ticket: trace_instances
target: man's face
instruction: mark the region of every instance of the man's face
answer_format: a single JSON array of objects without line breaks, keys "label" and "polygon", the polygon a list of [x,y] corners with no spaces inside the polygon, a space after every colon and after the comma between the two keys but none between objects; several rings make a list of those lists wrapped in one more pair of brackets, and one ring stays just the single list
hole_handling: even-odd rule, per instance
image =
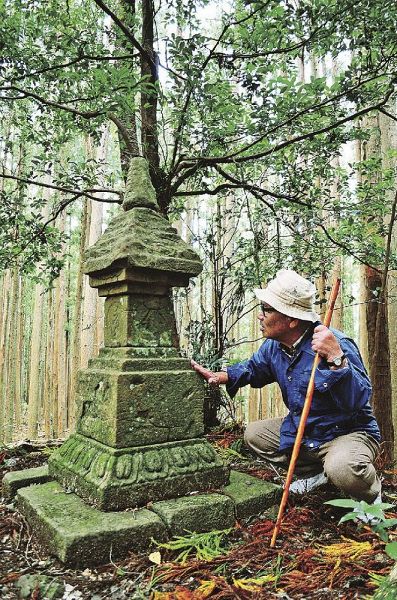
[{"label": "man's face", "polygon": [[281,342],[285,342],[291,334],[290,324],[292,319],[288,316],[284,315],[268,305],[267,303],[262,303],[260,312],[258,318],[260,321],[260,328],[264,336],[264,337],[276,340]]}]

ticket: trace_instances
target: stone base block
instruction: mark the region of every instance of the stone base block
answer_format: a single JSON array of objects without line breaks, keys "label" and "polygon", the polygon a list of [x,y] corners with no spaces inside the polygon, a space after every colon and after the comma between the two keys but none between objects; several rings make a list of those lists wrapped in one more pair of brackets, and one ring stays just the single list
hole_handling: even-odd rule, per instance
[{"label": "stone base block", "polygon": [[211,445],[204,439],[197,439],[120,449],[113,448],[81,435],[75,433],[49,459],[50,474],[67,489],[75,492],[89,503],[105,511],[126,509],[144,505],[149,502],[182,496],[195,491],[204,491],[220,488],[228,482],[229,472]]},{"label": "stone base block", "polygon": [[223,495],[215,493],[211,494],[184,497],[166,501],[162,501],[154,503],[151,508],[163,521],[172,535],[183,535],[187,532],[203,532],[220,529],[225,529],[233,527],[235,523],[234,505],[232,500],[228,497]]},{"label": "stone base block", "polygon": [[[31,478],[22,479],[25,471],[19,471],[18,476],[20,488],[17,494],[18,507],[31,526],[37,541],[63,562],[80,568],[109,562],[110,558],[121,558],[132,552],[148,550],[153,540],[164,541],[176,535],[184,535],[187,531],[204,532],[232,527],[236,519],[246,519],[273,512],[282,493],[281,487],[235,471],[231,472],[231,482],[222,492],[187,496],[153,503],[146,508],[133,511],[103,512],[87,504],[75,494],[65,491],[54,481],[40,485],[31,485]],[[21,489],[22,485],[30,486]]]},{"label": "stone base block", "polygon": [[250,518],[255,515],[258,516],[280,502],[282,494],[282,487],[275,484],[263,481],[255,477],[236,471],[230,471],[230,484],[223,488],[222,493],[230,497],[234,503],[236,516],[237,520]]},{"label": "stone base block", "polygon": [[5,498],[12,499],[16,494],[19,489],[34,484],[40,484],[45,483],[51,480],[48,470],[48,465],[44,465],[39,467],[17,471],[13,471],[6,474],[3,479],[2,486],[2,492]]},{"label": "stone base block", "polygon": [[156,514],[146,509],[135,511],[105,513],[87,505],[75,494],[65,493],[57,482],[51,482],[41,485],[19,489],[17,496],[18,507],[30,523],[36,538],[52,554],[56,555],[62,562],[77,566],[91,565],[107,563],[112,559],[123,557],[131,550],[137,551],[150,547],[152,537],[158,541],[167,539],[166,526]]}]

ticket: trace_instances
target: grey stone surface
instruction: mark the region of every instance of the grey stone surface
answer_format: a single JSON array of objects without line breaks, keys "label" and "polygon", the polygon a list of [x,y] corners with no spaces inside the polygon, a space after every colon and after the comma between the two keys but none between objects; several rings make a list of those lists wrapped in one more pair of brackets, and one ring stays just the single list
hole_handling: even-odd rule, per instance
[{"label": "grey stone surface", "polygon": [[48,482],[51,478],[48,471],[48,465],[44,465],[39,467],[10,472],[5,475],[3,479],[2,492],[5,498],[12,498],[15,496],[18,489],[34,484],[38,484]]},{"label": "grey stone surface", "polygon": [[177,371],[146,370],[129,372],[125,371],[100,370],[90,368],[80,373],[78,382],[77,401],[79,408],[78,432],[100,442],[116,448],[156,444],[166,442],[195,438],[203,434],[203,407],[204,387],[202,382],[193,370],[189,369],[186,361],[185,368]]},{"label": "grey stone surface", "polygon": [[110,558],[123,557],[128,553],[150,549],[153,537],[156,541],[164,541],[176,535],[184,535],[188,531],[202,532],[233,527],[236,518],[241,519],[258,516],[264,512],[268,513],[274,510],[275,499],[281,497],[281,488],[245,474],[233,471],[231,477],[232,483],[225,488],[225,494],[215,493],[192,495],[156,502],[147,507],[131,511],[104,512],[87,504],[79,497],[67,491],[54,481],[39,485],[34,485],[20,489],[17,494],[18,507],[28,520],[34,532],[35,538],[51,553],[67,565],[82,567],[107,563]]},{"label": "grey stone surface", "polygon": [[281,498],[282,494],[282,487],[237,471],[232,470],[230,473],[230,482],[227,486],[223,488],[222,493],[226,494],[233,500],[237,519],[245,519],[262,513],[277,504]]}]

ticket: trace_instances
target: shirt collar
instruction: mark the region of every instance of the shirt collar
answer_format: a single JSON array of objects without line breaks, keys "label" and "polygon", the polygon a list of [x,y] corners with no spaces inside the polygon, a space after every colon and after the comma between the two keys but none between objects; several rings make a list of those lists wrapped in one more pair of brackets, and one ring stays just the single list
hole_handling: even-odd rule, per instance
[{"label": "shirt collar", "polygon": [[280,347],[282,351],[290,357],[294,357],[297,353],[298,352],[298,348],[300,345],[311,333],[313,329],[313,325],[309,325],[302,335],[297,339],[291,347],[285,346],[284,344],[280,343]]}]

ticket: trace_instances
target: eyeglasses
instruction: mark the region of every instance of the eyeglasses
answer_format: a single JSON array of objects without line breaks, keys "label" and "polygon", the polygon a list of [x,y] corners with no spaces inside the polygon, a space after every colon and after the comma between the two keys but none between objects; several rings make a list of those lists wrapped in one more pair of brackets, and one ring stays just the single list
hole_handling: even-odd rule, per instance
[{"label": "eyeglasses", "polygon": [[277,312],[277,310],[276,309],[272,307],[266,306],[263,304],[261,304],[261,312],[264,314],[268,313]]}]

